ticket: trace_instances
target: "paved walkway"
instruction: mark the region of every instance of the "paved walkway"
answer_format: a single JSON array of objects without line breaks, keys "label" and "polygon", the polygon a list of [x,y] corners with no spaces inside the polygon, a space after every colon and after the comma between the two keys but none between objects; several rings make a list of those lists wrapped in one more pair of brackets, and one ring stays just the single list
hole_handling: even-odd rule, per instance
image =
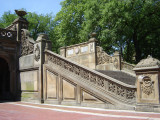
[{"label": "paved walkway", "polygon": [[91,108],[79,107],[75,107],[56,105],[39,104],[35,104],[20,102],[9,102],[7,103],[0,103],[0,120],[160,120],[160,113],[155,113],[139,112],[131,111],[113,110],[99,109]]}]

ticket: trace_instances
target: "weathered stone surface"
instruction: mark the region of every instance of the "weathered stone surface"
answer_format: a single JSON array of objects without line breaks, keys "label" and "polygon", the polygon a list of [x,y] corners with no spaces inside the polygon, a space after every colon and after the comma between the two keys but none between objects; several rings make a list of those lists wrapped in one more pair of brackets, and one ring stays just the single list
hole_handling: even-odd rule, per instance
[{"label": "weathered stone surface", "polygon": [[21,86],[21,90],[24,91],[33,91],[31,92],[36,91],[38,91],[38,71],[36,70],[37,71],[33,71],[21,72],[20,74]]},{"label": "weathered stone surface", "polygon": [[149,55],[147,58],[148,59],[144,59],[139,62],[135,67],[134,70],[138,70],[138,69],[142,70],[143,69],[147,69],[160,68],[160,61],[158,59],[152,58],[153,57]]},{"label": "weathered stone surface", "polygon": [[46,75],[47,79],[47,89],[46,87],[47,91],[46,89],[47,95],[47,99],[57,99],[57,75],[54,75],[56,74],[49,72],[51,71],[47,71],[47,77]]},{"label": "weathered stone surface", "polygon": [[160,61],[156,59],[151,57],[152,56],[148,56],[147,58],[142,60],[138,63],[134,69],[136,73],[137,77],[136,76],[137,80],[137,99],[137,110],[145,110],[149,111],[148,105],[149,107],[153,109],[150,111],[155,111],[154,107],[157,106],[158,110],[157,108],[156,111],[159,111],[160,97],[160,90],[159,86],[160,80]]},{"label": "weathered stone surface", "polygon": [[34,66],[34,55],[32,54],[25,56],[19,58],[19,68],[22,69],[26,68],[30,68]]}]

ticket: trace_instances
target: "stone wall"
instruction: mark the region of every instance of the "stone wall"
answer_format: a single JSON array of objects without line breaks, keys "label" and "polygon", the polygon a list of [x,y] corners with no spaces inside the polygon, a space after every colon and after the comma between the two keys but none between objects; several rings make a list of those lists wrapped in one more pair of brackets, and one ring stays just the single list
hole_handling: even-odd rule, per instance
[{"label": "stone wall", "polygon": [[86,42],[79,44],[74,45],[60,48],[60,55],[65,57],[78,63],[82,65],[84,65],[90,68],[95,69],[96,67],[96,40],[97,39],[93,38],[91,39],[87,42]]}]

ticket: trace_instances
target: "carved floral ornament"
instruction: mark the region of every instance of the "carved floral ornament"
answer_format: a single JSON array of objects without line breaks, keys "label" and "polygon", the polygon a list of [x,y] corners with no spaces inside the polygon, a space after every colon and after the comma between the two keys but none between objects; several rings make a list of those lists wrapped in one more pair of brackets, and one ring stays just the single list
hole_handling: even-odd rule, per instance
[{"label": "carved floral ornament", "polygon": [[34,43],[31,43],[29,40],[29,34],[30,34],[28,30],[22,29],[21,34],[21,56],[28,55],[28,54],[32,54],[33,52],[34,47]]},{"label": "carved floral ornament", "polygon": [[37,62],[39,61],[40,57],[40,48],[38,44],[37,43],[35,50],[34,57]]},{"label": "carved floral ornament", "polygon": [[139,76],[141,87],[142,92],[147,95],[149,96],[149,95],[153,93],[154,89],[154,80],[153,82],[149,76]]}]

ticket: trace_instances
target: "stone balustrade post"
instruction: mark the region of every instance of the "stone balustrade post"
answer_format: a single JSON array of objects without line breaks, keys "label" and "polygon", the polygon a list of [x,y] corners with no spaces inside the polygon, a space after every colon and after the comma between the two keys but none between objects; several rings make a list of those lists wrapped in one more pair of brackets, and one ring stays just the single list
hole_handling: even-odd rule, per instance
[{"label": "stone balustrade post", "polygon": [[39,34],[38,38],[37,39],[35,44],[34,45],[34,65],[38,67],[39,67],[39,80],[38,84],[40,92],[39,91],[39,96],[40,100],[43,104],[44,101],[43,96],[43,65],[45,61],[45,55],[44,51],[47,50],[51,50],[52,46],[51,41],[49,40],[47,35],[45,34]]},{"label": "stone balustrade post", "polygon": [[136,103],[137,101],[136,110],[145,111],[156,111],[160,112],[160,61],[156,59],[151,57],[152,56],[148,56],[148,58],[146,59],[141,60],[135,67],[133,70],[135,71],[136,75],[136,80],[137,92],[137,96]]},{"label": "stone balustrade post", "polygon": [[113,65],[114,65],[116,69],[121,70],[121,54],[117,51],[116,51],[113,56],[112,59]]}]

